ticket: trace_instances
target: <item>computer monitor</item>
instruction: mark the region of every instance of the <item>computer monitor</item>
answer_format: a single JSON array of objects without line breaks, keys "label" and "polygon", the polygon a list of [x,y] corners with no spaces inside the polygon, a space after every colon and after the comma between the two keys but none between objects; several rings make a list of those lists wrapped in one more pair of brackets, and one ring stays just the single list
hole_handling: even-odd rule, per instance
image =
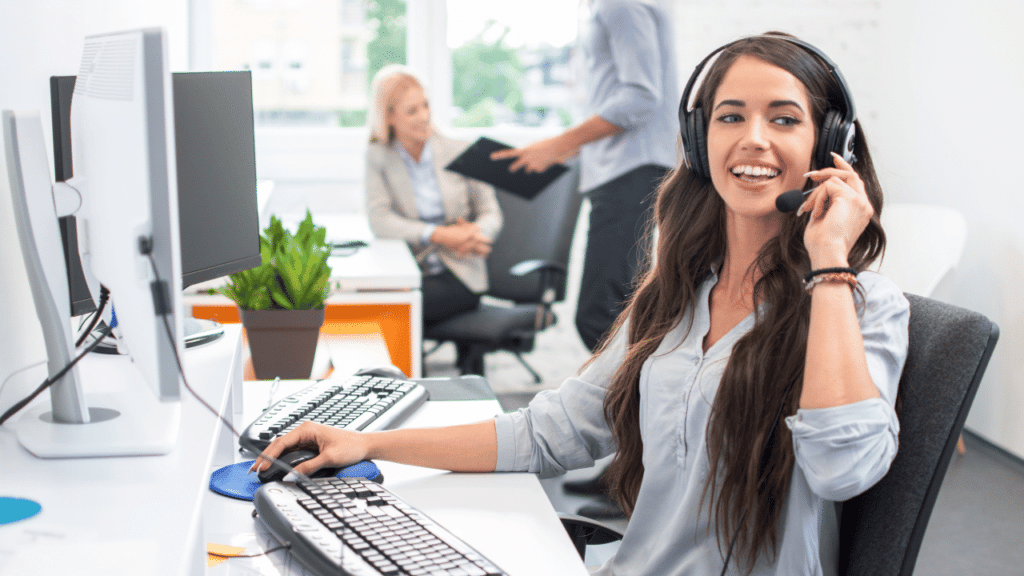
[{"label": "computer monitor", "polygon": [[[54,177],[56,181],[63,182],[73,176],[73,169],[71,149],[71,127],[70,123],[71,103],[75,81],[75,76],[50,77],[51,105],[51,120],[53,136]],[[59,217],[59,223],[62,240],[70,294],[71,315],[76,316],[93,312],[97,309],[82,268],[77,239],[77,220],[74,215]]]},{"label": "computer monitor", "polygon": [[[51,410],[39,409],[21,416],[15,425],[20,444],[39,457],[63,457],[159,454],[171,451],[177,438],[180,404],[180,377],[175,351],[181,348],[181,278],[172,90],[163,30],[147,29],[87,37],[72,101],[71,133],[74,176],[64,184],[51,184],[39,114],[3,111],[3,128],[11,196],[22,253],[47,351],[50,375],[67,365],[75,352],[68,307],[69,296],[57,217],[74,214],[79,218],[83,269],[109,289],[118,321],[118,341],[126,356],[88,358],[50,387]],[[86,396],[86,389],[95,387],[103,392]]]},{"label": "computer monitor", "polygon": [[251,72],[246,71],[173,73],[175,129],[183,279],[184,287],[261,265],[256,179],[254,125]]},{"label": "computer monitor", "polygon": [[[180,72],[172,74],[183,288],[201,282],[259,266],[262,262],[259,246],[259,226],[257,200],[251,71],[228,71],[224,72]],[[70,128],[71,95],[75,84],[76,76],[53,76],[51,80],[51,94],[55,175],[62,182],[72,175]],[[82,274],[76,243],[74,216],[61,218],[70,289],[72,316],[95,311],[92,295]]]}]

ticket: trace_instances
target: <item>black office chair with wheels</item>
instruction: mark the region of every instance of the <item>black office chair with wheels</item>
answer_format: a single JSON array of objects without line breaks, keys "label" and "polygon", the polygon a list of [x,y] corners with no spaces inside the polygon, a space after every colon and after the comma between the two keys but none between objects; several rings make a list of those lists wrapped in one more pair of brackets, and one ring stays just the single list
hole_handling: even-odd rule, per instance
[{"label": "black office chair with wheels", "polygon": [[435,341],[438,345],[447,341],[454,342],[457,350],[457,367],[462,374],[484,374],[484,354],[501,350],[512,353],[539,384],[541,378],[521,355],[533,349],[536,334],[549,327],[557,321],[550,307],[565,298],[568,265],[572,240],[583,196],[578,193],[579,163],[574,160],[569,163],[570,169],[530,201],[499,189],[497,197],[505,222],[488,258],[489,289],[485,295],[500,301],[496,303],[484,301],[475,309],[424,328],[424,339]]},{"label": "black office chair with wheels", "polygon": [[[909,352],[899,386],[900,418],[899,450],[886,476],[868,491],[842,504],[839,540],[839,574],[851,576],[911,576],[927,525],[958,438],[998,338],[998,326],[981,314],[924,297],[907,294],[910,303]],[[587,544],[607,543],[616,539],[614,529],[598,522],[565,516],[562,521],[582,557]]]}]

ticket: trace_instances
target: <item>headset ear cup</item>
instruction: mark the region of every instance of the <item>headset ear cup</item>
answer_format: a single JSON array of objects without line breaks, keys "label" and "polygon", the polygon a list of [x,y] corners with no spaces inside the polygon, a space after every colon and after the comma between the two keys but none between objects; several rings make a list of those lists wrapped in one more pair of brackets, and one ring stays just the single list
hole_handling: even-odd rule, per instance
[{"label": "headset ear cup", "polygon": [[839,125],[841,118],[837,112],[829,110],[826,114],[822,124],[814,157],[815,164],[814,168],[817,169],[832,167],[833,163],[830,153],[836,150],[836,137],[839,131]]},{"label": "headset ear cup", "polygon": [[681,127],[685,161],[691,173],[699,176],[699,156],[696,151],[696,143],[694,135],[693,122],[693,116],[692,112],[687,112],[681,120]]},{"label": "headset ear cup", "polygon": [[695,153],[694,157],[699,167],[697,174],[703,178],[710,179],[710,171],[705,134],[705,125],[701,109],[697,107],[691,114],[693,121],[693,131],[694,149]]}]

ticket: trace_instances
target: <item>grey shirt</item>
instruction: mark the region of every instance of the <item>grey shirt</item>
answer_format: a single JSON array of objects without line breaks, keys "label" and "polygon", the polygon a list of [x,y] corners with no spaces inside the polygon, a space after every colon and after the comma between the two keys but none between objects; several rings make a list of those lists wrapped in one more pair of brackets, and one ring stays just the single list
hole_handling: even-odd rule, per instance
[{"label": "grey shirt", "polygon": [[581,148],[581,191],[586,192],[637,167],[650,164],[671,168],[676,164],[677,154],[679,91],[670,12],[662,0],[592,0],[588,10],[583,7],[579,30],[580,46],[585,59],[588,111],[625,130],[621,133],[589,143]]},{"label": "grey shirt", "polygon": [[[640,424],[645,472],[636,506],[617,554],[596,573],[604,575],[697,576],[720,574],[724,558],[701,498],[709,468],[705,434],[712,403],[734,343],[754,326],[751,314],[704,353],[701,344],[710,326],[709,295],[718,278],[712,274],[702,287],[689,334],[686,318],[663,341],[657,351],[643,365],[640,376]],[[898,383],[907,354],[909,305],[900,290],[889,280],[870,271],[857,276],[866,293],[859,318],[869,372],[882,397],[831,408],[802,410],[785,419],[793,434],[796,463],[779,527],[778,555],[760,558],[754,569],[755,576],[828,575],[836,574],[838,522],[834,502],[846,500],[867,490],[885,475],[897,451],[899,426],[893,407]],[[625,330],[618,331],[604,354],[592,362],[578,377],[569,378],[558,389],[540,392],[526,409],[497,417],[498,471],[529,471],[545,477],[588,466],[615,450],[614,440],[603,415],[603,401],[614,372],[625,356]],[[731,560],[728,574],[743,574]]]}]

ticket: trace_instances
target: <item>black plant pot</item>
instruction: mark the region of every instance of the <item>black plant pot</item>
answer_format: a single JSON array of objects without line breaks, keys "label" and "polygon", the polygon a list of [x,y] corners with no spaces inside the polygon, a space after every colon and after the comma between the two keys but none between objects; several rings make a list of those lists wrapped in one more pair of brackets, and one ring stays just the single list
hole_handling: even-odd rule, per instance
[{"label": "black plant pot", "polygon": [[308,310],[253,310],[239,309],[241,320],[246,332],[251,353],[254,372],[257,379],[266,380],[278,377],[285,379],[306,379],[310,378],[319,332],[325,318],[325,309]]}]

